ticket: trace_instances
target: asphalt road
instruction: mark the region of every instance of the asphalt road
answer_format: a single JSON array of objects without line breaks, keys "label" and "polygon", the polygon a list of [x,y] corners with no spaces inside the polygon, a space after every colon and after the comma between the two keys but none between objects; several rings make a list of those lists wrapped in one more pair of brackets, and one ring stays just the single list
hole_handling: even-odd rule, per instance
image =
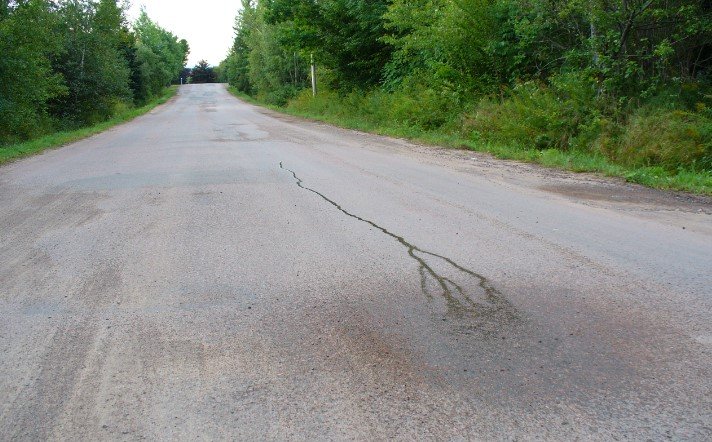
[{"label": "asphalt road", "polygon": [[0,168],[0,440],[271,439],[663,439],[711,440],[712,436],[712,207],[708,199],[654,191],[608,179],[552,171],[465,152],[426,147],[283,116],[237,101],[219,85],[188,85],[172,101],[145,116],[92,138]]}]

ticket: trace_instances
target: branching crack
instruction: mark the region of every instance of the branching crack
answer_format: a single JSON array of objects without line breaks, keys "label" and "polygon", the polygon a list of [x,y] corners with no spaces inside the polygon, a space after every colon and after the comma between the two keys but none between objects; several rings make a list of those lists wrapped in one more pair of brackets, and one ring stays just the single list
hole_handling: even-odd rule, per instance
[{"label": "branching crack", "polygon": [[[407,249],[408,256],[418,263],[422,293],[432,301],[432,292],[428,285],[434,285],[437,291],[445,300],[450,312],[460,315],[467,313],[488,316],[498,316],[500,321],[504,319],[514,319],[516,315],[514,308],[497,289],[493,287],[485,277],[462,266],[447,257],[423,249],[411,243],[402,237],[393,233],[371,221],[349,212],[339,204],[318,191],[306,186],[293,170],[288,169],[280,162],[280,168],[291,173],[298,187],[317,195],[343,213],[348,216],[369,225],[395,240]],[[473,280],[481,292],[480,301],[475,301],[462,285],[437,272],[433,264],[429,263],[429,259],[439,260],[454,269],[462,275]],[[434,284],[429,284],[430,280]]]}]

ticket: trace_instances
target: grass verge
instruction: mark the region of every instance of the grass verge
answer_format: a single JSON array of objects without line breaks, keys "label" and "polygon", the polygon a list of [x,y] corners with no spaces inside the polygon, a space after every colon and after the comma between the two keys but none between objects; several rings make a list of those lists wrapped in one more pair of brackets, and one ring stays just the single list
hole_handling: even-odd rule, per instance
[{"label": "grass verge", "polygon": [[230,87],[229,91],[237,97],[247,102],[291,115],[324,122],[340,127],[406,139],[426,144],[490,153],[498,158],[507,159],[539,164],[546,167],[563,169],[575,172],[591,172],[613,177],[619,177],[631,182],[654,188],[683,191],[705,195],[712,195],[712,173],[703,171],[699,172],[682,170],[672,173],[660,167],[632,167],[616,164],[603,155],[578,150],[566,151],[555,149],[528,149],[513,145],[477,141],[463,137],[455,131],[436,130],[431,132],[415,126],[389,123],[385,125],[382,119],[377,121],[360,112],[354,112],[346,106],[341,106],[337,103],[330,107],[328,111],[316,111],[303,104],[305,100],[293,100],[285,106],[270,105]]},{"label": "grass verge", "polygon": [[148,112],[161,104],[165,103],[177,93],[178,86],[170,86],[164,90],[162,94],[143,106],[136,108],[132,108],[120,113],[108,120],[91,126],[80,128],[75,130],[58,132],[47,135],[31,140],[6,146],[0,146],[0,164],[6,163],[13,160],[39,153],[45,150],[62,146],[91,136],[104,131],[114,126],[131,120]]}]

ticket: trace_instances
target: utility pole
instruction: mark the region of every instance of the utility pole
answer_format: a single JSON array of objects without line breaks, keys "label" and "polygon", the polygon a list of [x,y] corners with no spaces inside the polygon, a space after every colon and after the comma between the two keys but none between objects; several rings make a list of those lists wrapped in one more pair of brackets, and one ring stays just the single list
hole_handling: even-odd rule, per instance
[{"label": "utility pole", "polygon": [[315,97],[317,93],[317,92],[316,71],[314,61],[313,52],[311,55],[311,76],[312,88],[313,96]]}]

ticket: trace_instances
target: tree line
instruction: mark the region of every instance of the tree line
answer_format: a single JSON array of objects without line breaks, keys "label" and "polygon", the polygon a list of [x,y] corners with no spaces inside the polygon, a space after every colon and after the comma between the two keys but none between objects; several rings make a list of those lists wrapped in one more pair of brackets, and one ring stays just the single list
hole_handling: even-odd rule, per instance
[{"label": "tree line", "polygon": [[186,61],[189,50],[188,43],[159,26],[142,10],[137,20],[129,25],[124,7],[115,0],[70,0],[60,1],[38,0],[0,0],[0,143],[12,143],[55,131],[74,128],[106,120],[120,110],[132,106],[145,104],[173,82],[177,82]]},{"label": "tree line", "polygon": [[240,91],[274,104],[308,101],[309,65],[312,55],[318,66],[320,87],[343,108],[425,130],[455,130],[481,142],[532,145],[544,149],[595,151],[623,163],[712,171],[712,2],[706,0],[244,0],[236,20],[234,41],[227,58],[218,66],[221,79]]}]

